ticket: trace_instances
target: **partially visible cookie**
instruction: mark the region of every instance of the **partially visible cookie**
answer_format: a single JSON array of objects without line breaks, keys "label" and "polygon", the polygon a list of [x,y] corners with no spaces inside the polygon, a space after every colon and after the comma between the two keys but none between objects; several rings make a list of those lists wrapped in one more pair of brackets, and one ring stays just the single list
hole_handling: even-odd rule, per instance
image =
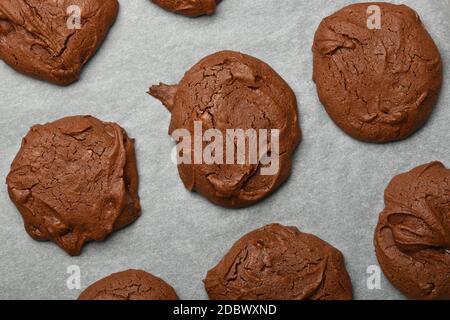
[{"label": "partially visible cookie", "polygon": [[141,270],[135,270],[131,269],[129,270],[112,274],[92,284],[80,294],[78,300],[177,300],[179,299],[175,291],[171,286],[161,279],[151,274]]},{"label": "partially visible cookie", "polygon": [[343,255],[336,249],[324,241],[313,235],[300,232],[296,227],[287,227],[277,224],[272,224],[251,232],[239,239],[216,267],[209,271],[204,282],[210,299],[215,300],[331,300],[352,299],[352,286],[345,267]]},{"label": "partially visible cookie", "polygon": [[381,212],[375,234],[375,246],[378,260],[383,271],[392,284],[408,297],[414,299],[450,299],[450,171],[441,162],[433,162],[418,167],[406,173],[401,174],[393,178],[385,191],[385,209]]},{"label": "partially visible cookie", "polygon": [[[223,138],[221,162],[202,160],[197,162],[181,163],[178,167],[180,176],[187,190],[198,192],[214,203],[233,208],[248,206],[260,201],[276,190],[290,175],[294,153],[301,140],[301,134],[295,94],[289,86],[269,65],[254,57],[234,51],[221,51],[205,57],[190,69],[177,85],[160,84],[151,87],[149,94],[160,100],[172,114],[169,134],[172,135],[176,132],[185,131],[190,134],[192,143],[192,159],[196,160],[195,149],[195,141],[197,133],[204,135],[209,132],[220,133]],[[229,131],[241,131],[244,136],[247,132],[254,133],[253,139],[249,133],[245,138],[246,150],[242,155],[245,159],[240,164],[236,160],[240,155],[236,151],[230,162],[224,159],[228,154],[228,147],[237,150],[234,144],[238,145],[237,139],[227,144],[227,137],[232,136]],[[262,161],[268,153],[274,160],[271,165]],[[252,162],[249,149],[259,150]],[[207,139],[203,139],[203,147],[205,151],[209,145]],[[274,132],[278,133],[278,139],[267,137]],[[268,167],[274,168],[273,172],[262,172]],[[195,125],[200,125],[201,129],[197,130]]]},{"label": "partially visible cookie", "polygon": [[8,190],[10,197],[22,215],[26,230],[30,236],[37,240],[51,240],[71,255],[79,255],[83,246],[87,241],[104,239],[113,231],[124,227],[138,218],[140,214],[140,207],[138,193],[138,178],[133,140],[128,137],[124,129],[115,123],[103,122],[91,116],[72,116],[42,125],[34,125],[22,141],[22,145],[11,166],[11,170],[7,177]]},{"label": "partially visible cookie", "polygon": [[187,16],[193,17],[197,17],[203,15],[212,15],[215,11],[217,4],[222,0],[152,0],[152,2],[165,9],[169,11]]},{"label": "partially visible cookie", "polygon": [[[371,3],[351,4],[324,19],[316,31],[313,48],[314,64],[313,77],[317,85],[318,95],[328,114],[339,127],[352,137],[364,141],[381,143],[399,140],[406,138],[422,127],[429,117],[437,100],[442,81],[442,65],[439,51],[416,12],[407,6],[387,3]],[[376,24],[377,6],[380,11],[380,30]]]},{"label": "partially visible cookie", "polygon": [[61,85],[68,85],[78,79],[82,68],[93,55],[100,46],[117,16],[119,7],[118,0],[0,0],[0,58],[17,71],[36,78]]}]

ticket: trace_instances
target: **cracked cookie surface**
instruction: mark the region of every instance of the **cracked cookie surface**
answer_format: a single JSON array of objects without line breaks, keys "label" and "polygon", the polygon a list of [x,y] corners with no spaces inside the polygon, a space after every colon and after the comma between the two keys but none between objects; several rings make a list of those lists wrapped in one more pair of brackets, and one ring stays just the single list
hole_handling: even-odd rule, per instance
[{"label": "cracked cookie surface", "polygon": [[78,300],[178,300],[178,297],[174,289],[168,284],[161,279],[141,270],[135,270],[131,269],[129,270],[112,274],[92,284],[80,294]]},{"label": "cracked cookie surface", "polygon": [[378,260],[383,271],[392,284],[407,296],[414,299],[450,299],[450,171],[441,162],[433,162],[394,177],[385,191],[385,209],[381,212],[375,234],[375,246]]},{"label": "cracked cookie surface", "polygon": [[[316,32],[313,46],[314,66],[313,77],[316,84],[319,97],[327,112],[334,122],[349,135],[360,140],[379,143],[394,141],[406,138],[422,127],[429,117],[436,102],[442,81],[442,65],[439,51],[415,11],[404,5],[397,5],[386,3],[360,3],[348,6],[324,19]],[[370,16],[367,12],[368,6],[377,5],[381,10],[381,29],[369,29],[367,22]]]},{"label": "cracked cookie surface", "polygon": [[153,0],[151,1],[166,10],[176,13],[191,17],[196,17],[204,15],[211,15],[215,12],[217,4],[222,0]]},{"label": "cracked cookie surface", "polygon": [[[296,97],[287,83],[267,64],[253,57],[233,51],[222,51],[206,57],[189,70],[178,85],[160,85],[151,87],[149,93],[161,101],[172,114],[169,135],[179,129],[185,129],[195,138],[194,122],[202,124],[203,134],[210,129],[221,131],[223,137],[227,137],[227,129],[255,129],[261,141],[260,129],[279,130],[279,150],[270,150],[279,163],[278,168],[274,174],[262,175],[260,170],[267,165],[259,157],[256,162],[249,161],[248,153],[244,164],[208,163],[192,164],[183,163],[178,166],[180,177],[188,190],[198,192],[214,203],[233,208],[246,206],[256,203],[277,189],[290,175],[293,153],[301,141]],[[204,141],[203,148],[207,147],[208,143]],[[193,153],[196,146],[192,145]],[[224,156],[226,151],[224,142]]]},{"label": "cracked cookie surface", "polygon": [[140,208],[138,194],[138,179],[134,149],[134,142],[118,124],[103,122],[91,116],[73,116],[42,125],[35,125],[23,139],[21,147],[11,166],[11,170],[7,177],[7,184],[10,197],[22,215],[26,231],[36,240],[51,240],[71,255],[79,255],[85,242],[93,240],[102,240],[112,232],[129,224],[140,216]]},{"label": "cracked cookie surface", "polygon": [[[116,19],[119,5],[117,0],[2,0],[0,4],[0,58],[17,71],[36,78],[61,85],[68,85],[78,79],[82,68],[94,54],[106,36],[109,29]],[[77,10],[72,10],[75,5],[80,11],[80,24],[78,29],[72,18],[76,18]]]},{"label": "cracked cookie surface", "polygon": [[204,282],[210,299],[215,300],[337,300],[352,299],[352,286],[347,272],[345,268],[343,255],[336,249],[324,241],[313,235],[300,232],[297,228],[284,226],[277,224],[271,224],[259,229],[252,231],[237,241],[217,266],[209,271]]}]

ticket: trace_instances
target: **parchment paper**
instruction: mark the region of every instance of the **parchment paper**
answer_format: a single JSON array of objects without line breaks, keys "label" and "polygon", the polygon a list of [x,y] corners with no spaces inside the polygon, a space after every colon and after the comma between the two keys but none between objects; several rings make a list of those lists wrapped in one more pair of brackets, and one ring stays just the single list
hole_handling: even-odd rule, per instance
[{"label": "parchment paper", "polygon": [[[173,286],[182,299],[207,299],[202,281],[207,271],[216,264],[239,237],[254,229],[273,222],[296,226],[329,242],[343,252],[357,299],[395,299],[404,297],[382,276],[381,290],[368,290],[366,283],[368,266],[377,264],[372,239],[379,212],[383,209],[383,191],[393,176],[421,164],[438,159],[450,167],[450,108],[450,86],[445,80],[440,99],[431,118],[423,129],[405,141],[382,145],[362,143],[352,139],[334,125],[319,102],[312,78],[312,45],[313,35],[321,19],[353,1],[247,0],[223,0],[215,16],[192,19],[166,12],[146,0],[120,0],[121,7],[118,20],[101,49],[85,68],[80,81],[66,88],[49,84],[20,75],[0,62],[0,176],[3,184],[22,138],[33,124],[49,122],[68,115],[91,114],[104,120],[118,122],[136,139],[140,181],[140,194],[143,213],[136,223],[101,242],[88,244],[80,257],[70,257],[53,243],[34,241],[26,234],[21,217],[8,197],[5,184],[0,189],[0,299],[76,299],[80,290],[69,290],[66,284],[68,266],[76,265],[81,268],[81,290],[95,281],[111,273],[131,268],[143,269],[161,277]],[[177,83],[185,72],[202,57],[222,49],[232,49],[253,55],[269,63],[291,86],[297,95],[304,139],[295,157],[292,176],[280,190],[263,202],[243,210],[231,210],[214,206],[203,198],[186,191],[169,156],[174,145],[167,133],[170,115],[160,103],[146,94],[149,85],[160,82]],[[450,61],[450,1],[402,0],[418,12],[441,51],[447,80]]]}]

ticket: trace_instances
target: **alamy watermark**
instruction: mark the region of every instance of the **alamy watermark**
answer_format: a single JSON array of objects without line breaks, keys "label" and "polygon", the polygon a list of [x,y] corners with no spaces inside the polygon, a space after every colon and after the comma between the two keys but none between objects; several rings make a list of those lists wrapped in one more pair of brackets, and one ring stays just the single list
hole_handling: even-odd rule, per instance
[{"label": "alamy watermark", "polygon": [[67,271],[65,272],[70,275],[69,276],[66,281],[67,288],[70,290],[79,290],[81,287],[81,270],[79,266],[75,265],[71,265],[67,267]]},{"label": "alamy watermark", "polygon": [[382,25],[381,18],[381,8],[377,5],[369,5],[367,9],[368,18],[367,19],[367,28],[370,30],[379,29],[377,30],[381,29],[381,23]]},{"label": "alamy watermark", "polygon": [[366,270],[366,272],[368,276],[366,283],[367,288],[370,290],[380,290],[381,288],[381,270],[379,266],[377,265],[369,265]]},{"label": "alamy watermark", "polygon": [[77,29],[81,29],[81,8],[77,5],[71,5],[67,7],[66,12],[69,16],[67,20],[67,28],[70,30]]},{"label": "alamy watermark", "polygon": [[210,129],[203,131],[203,126],[201,121],[195,121],[193,135],[188,129],[177,129],[172,133],[172,137],[177,143],[172,153],[172,161],[177,164],[205,164],[210,165],[215,164],[219,165],[223,164],[248,165],[261,165],[260,171],[261,175],[274,175],[278,173],[280,152],[279,147],[279,138],[280,134],[279,129],[227,129],[223,132],[217,129]]}]

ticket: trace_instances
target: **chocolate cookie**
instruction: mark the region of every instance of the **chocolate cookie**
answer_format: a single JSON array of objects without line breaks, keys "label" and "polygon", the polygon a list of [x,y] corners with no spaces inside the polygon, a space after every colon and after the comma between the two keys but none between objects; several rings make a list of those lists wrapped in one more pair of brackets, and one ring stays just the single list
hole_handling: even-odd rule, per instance
[{"label": "chocolate cookie", "polygon": [[301,233],[296,227],[287,227],[277,224],[272,224],[251,232],[237,241],[217,266],[209,271],[204,282],[210,299],[217,300],[331,300],[352,299],[352,286],[344,264],[344,259],[342,253],[322,240],[311,234]]},{"label": "chocolate cookie", "polygon": [[118,12],[118,0],[2,0],[0,4],[0,58],[17,71],[44,80],[61,85],[67,85],[77,80],[82,68],[93,55],[104,39],[109,29],[114,22]]},{"label": "chocolate cookie", "polygon": [[[436,102],[442,81],[442,66],[439,51],[415,11],[404,5],[397,5],[386,3],[361,3],[348,6],[323,20],[315,34],[313,50],[314,60],[314,79],[316,83],[319,97],[329,115],[340,128],[353,137],[364,141],[380,143],[404,139],[420,128],[427,120]],[[376,5],[380,10],[381,16],[377,14]]]},{"label": "chocolate cookie", "polygon": [[[177,131],[186,130],[192,138],[192,163],[183,162],[178,166],[180,175],[187,189],[198,192],[217,204],[228,207],[241,207],[253,204],[270,194],[284,182],[290,174],[293,154],[301,139],[298,117],[296,97],[287,83],[267,64],[253,57],[233,51],[222,51],[206,57],[189,70],[178,85],[160,85],[151,87],[149,93],[160,100],[173,115],[168,133],[174,136]],[[195,161],[196,128],[200,123],[202,133],[220,132],[224,138],[222,157],[218,157],[218,161]],[[235,158],[223,159],[228,155],[226,147],[235,148],[232,141],[226,145],[230,130],[253,131],[255,140],[251,138],[249,133],[245,142],[246,146],[245,161],[237,162]],[[256,147],[256,140],[264,142],[264,138],[268,139],[265,147],[258,146],[258,151],[263,151],[264,147],[274,162],[270,164],[267,157],[261,157],[264,152],[251,159],[251,147]],[[206,150],[208,143],[205,138],[202,149]],[[272,139],[272,133],[278,133],[280,137]],[[267,172],[268,167],[272,168],[274,172]],[[274,147],[275,140],[278,144],[278,148]]]},{"label": "chocolate cookie", "polygon": [[115,230],[122,228],[137,219],[140,214],[140,208],[138,194],[138,179],[134,149],[134,142],[118,124],[103,122],[90,116],[74,116],[61,119],[51,123],[33,126],[22,142],[21,148],[12,164],[10,173],[7,177],[8,193],[23,217],[26,231],[36,240],[52,240],[71,255],[78,255],[85,242],[92,240],[102,240]]},{"label": "chocolate cookie", "polygon": [[78,299],[81,300],[178,300],[178,297],[174,289],[168,284],[161,279],[141,270],[128,270],[121,272],[112,274],[98,281],[91,285],[81,293]]},{"label": "chocolate cookie", "polygon": [[166,10],[187,16],[193,17],[197,17],[203,15],[212,15],[215,11],[217,5],[222,0],[153,0],[151,1]]},{"label": "chocolate cookie", "polygon": [[450,170],[445,168],[441,162],[433,162],[418,167],[408,172],[394,177],[385,191],[385,208],[380,215],[375,234],[375,246],[378,260],[383,271],[392,284],[407,296],[414,299],[450,299]]}]

